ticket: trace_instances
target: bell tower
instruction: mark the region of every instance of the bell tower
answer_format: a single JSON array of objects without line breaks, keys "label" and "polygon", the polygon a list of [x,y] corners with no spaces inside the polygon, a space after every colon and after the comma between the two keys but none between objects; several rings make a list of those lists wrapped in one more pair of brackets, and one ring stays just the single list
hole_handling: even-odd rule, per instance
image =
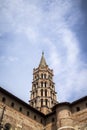
[{"label": "bell tower", "polygon": [[53,70],[49,68],[44,57],[44,53],[42,51],[42,55],[39,66],[37,67],[39,68],[34,68],[33,71],[33,76],[32,89],[31,94],[30,101],[29,101],[31,106],[37,109],[43,113],[46,114],[50,112],[51,112],[51,108],[56,104],[57,104],[56,96],[55,87],[55,83],[53,81]]}]

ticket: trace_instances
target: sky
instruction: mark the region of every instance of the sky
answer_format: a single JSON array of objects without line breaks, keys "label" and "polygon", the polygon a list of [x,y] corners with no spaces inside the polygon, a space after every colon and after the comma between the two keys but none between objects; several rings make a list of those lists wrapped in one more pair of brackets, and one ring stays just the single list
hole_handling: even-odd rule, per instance
[{"label": "sky", "polygon": [[87,0],[30,0],[0,0],[0,86],[26,102],[28,103],[30,97],[30,93],[32,86],[33,72],[33,68],[37,68],[40,62],[42,51],[44,51],[44,55],[47,63],[49,67],[54,70],[54,77],[55,87],[57,94],[57,100],[60,102],[65,102],[63,101],[71,102],[87,95]]}]

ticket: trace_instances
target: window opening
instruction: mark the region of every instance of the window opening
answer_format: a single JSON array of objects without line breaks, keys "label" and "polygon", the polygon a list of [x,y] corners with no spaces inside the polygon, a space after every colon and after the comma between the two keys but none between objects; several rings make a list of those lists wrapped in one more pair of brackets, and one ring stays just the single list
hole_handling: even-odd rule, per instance
[{"label": "window opening", "polygon": [[45,86],[46,88],[47,84],[45,81]]},{"label": "window opening", "polygon": [[41,74],[41,78],[43,79],[43,74]]},{"label": "window opening", "polygon": [[11,124],[7,123],[6,122],[4,130],[5,129],[6,130],[10,130],[11,128]]},{"label": "window opening", "polygon": [[4,96],[2,99],[3,104],[4,103],[6,102],[6,98]]},{"label": "window opening", "polygon": [[43,96],[43,89],[41,89],[41,96]]},{"label": "window opening", "polygon": [[30,113],[28,112],[30,111],[27,111],[27,115],[28,117]]},{"label": "window opening", "polygon": [[34,115],[34,120],[36,120],[36,115]]},{"label": "window opening", "polygon": [[47,105],[48,100],[46,98],[45,101],[46,107]]},{"label": "window opening", "polygon": [[11,106],[12,107],[14,107],[14,103],[12,101]]},{"label": "window opening", "polygon": [[43,105],[43,99],[41,99],[41,108]]},{"label": "window opening", "polygon": [[41,82],[41,87],[43,87],[43,82]]},{"label": "window opening", "polygon": [[19,111],[22,112],[22,107],[21,108],[20,106]]},{"label": "window opening", "polygon": [[80,107],[76,107],[77,112],[80,111]]},{"label": "window opening", "polygon": [[47,90],[45,90],[45,95],[47,98]]}]

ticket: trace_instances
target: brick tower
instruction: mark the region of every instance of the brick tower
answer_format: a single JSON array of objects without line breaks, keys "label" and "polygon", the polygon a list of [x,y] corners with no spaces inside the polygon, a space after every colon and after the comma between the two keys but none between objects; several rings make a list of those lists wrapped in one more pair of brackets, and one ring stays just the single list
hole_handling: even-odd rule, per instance
[{"label": "brick tower", "polygon": [[53,70],[51,70],[48,66],[44,57],[44,53],[42,53],[42,55],[39,66],[37,67],[39,68],[34,68],[33,71],[33,76],[32,89],[31,94],[30,101],[29,101],[31,106],[37,109],[45,114],[49,113],[50,111],[51,113],[51,108],[57,103],[56,96],[55,87],[55,83],[53,81]]}]

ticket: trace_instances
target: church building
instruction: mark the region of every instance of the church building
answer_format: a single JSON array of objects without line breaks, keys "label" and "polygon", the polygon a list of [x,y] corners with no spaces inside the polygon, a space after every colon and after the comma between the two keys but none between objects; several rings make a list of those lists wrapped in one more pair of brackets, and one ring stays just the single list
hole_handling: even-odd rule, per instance
[{"label": "church building", "polygon": [[53,71],[54,70],[50,69],[46,62],[44,55],[44,53],[42,53],[41,59],[38,67],[33,69],[33,76],[32,87],[30,93],[30,97],[29,104],[20,99],[13,94],[4,89],[2,88],[4,87],[0,87],[0,130],[87,130],[87,96],[81,98],[73,102],[61,102],[57,101],[57,96],[56,98],[57,93],[55,89],[55,84],[53,80],[53,75],[54,77]]}]

